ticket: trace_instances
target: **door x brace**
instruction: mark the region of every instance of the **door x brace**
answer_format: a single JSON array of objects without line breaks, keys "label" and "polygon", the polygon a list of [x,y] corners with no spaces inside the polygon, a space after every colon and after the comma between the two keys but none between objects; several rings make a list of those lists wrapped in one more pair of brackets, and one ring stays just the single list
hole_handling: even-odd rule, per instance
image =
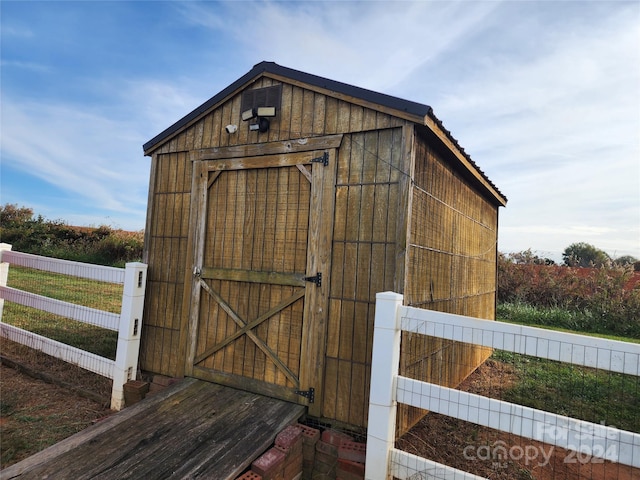
[{"label": "door x brace", "polygon": [[195,365],[226,346],[236,339],[245,334],[252,339],[255,344],[260,348],[267,357],[271,359],[274,363],[296,387],[299,387],[299,379],[277,356],[267,344],[252,331],[252,330],[266,320],[304,296],[305,292],[304,288],[299,289],[291,296],[250,322],[243,320],[219,294],[207,284],[204,279],[199,279],[200,285],[241,328],[221,342],[208,349],[193,360]]}]

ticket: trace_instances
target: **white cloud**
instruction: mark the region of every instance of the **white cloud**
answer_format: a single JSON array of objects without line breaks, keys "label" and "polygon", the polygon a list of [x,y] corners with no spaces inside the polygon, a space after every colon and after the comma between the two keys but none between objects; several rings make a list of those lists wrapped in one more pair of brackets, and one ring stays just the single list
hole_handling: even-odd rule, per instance
[{"label": "white cloud", "polygon": [[[501,214],[500,246],[510,252],[531,248],[558,252],[574,241],[587,241],[601,248],[640,256],[640,6],[634,2],[179,2],[166,5],[176,13],[165,36],[153,37],[157,51],[144,51],[161,66],[169,44],[173,55],[166,68],[143,73],[115,65],[111,76],[106,68],[98,79],[85,71],[59,70],[92,93],[91,103],[76,99],[70,104],[43,91],[40,103],[9,96],[3,86],[2,160],[98,204],[110,206],[114,213],[134,210],[143,222],[149,163],[142,156],[141,145],[208,99],[263,60],[431,105],[446,127],[510,200]],[[27,54],[22,59],[2,58],[3,65],[16,71],[43,68]],[[130,45],[117,54],[133,63],[132,55],[143,55]],[[28,29],[7,30],[3,22],[3,35],[30,35]],[[181,51],[188,52],[189,61],[180,62]]]},{"label": "white cloud", "polygon": [[4,98],[2,110],[3,117],[12,119],[3,123],[2,159],[5,164],[39,178],[58,187],[75,193],[92,204],[108,210],[125,213],[144,210],[146,198],[141,187],[148,177],[148,163],[140,158],[131,159],[131,145],[138,139],[132,138],[129,125],[99,115],[84,109],[63,105],[22,102],[18,104]]},{"label": "white cloud", "polygon": [[218,32],[224,32],[242,45],[242,52],[256,63],[262,60],[274,61],[283,65],[359,86],[388,93],[422,64],[446,51],[449,45],[468,33],[498,6],[499,2],[333,2],[329,4],[324,2],[239,2],[225,6],[222,12],[219,5],[186,3],[181,5],[180,12],[191,22]]}]

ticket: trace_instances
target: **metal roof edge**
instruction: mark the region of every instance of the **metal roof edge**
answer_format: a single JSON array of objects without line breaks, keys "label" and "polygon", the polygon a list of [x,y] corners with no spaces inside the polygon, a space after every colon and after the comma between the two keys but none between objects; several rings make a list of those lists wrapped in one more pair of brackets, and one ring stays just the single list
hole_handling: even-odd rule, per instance
[{"label": "metal roof edge", "polygon": [[446,137],[455,147],[458,151],[465,159],[480,175],[494,191],[493,194],[502,206],[506,206],[508,199],[489,178],[485,173],[476,163],[453,136],[449,130],[445,128],[442,122],[435,114],[432,109],[427,116],[433,121]]},{"label": "metal roof edge", "polygon": [[173,124],[154,137],[143,145],[143,150],[145,153],[183,127],[187,125],[209,109],[243,85],[253,79],[257,75],[255,66],[253,69],[228,86],[208,100]]}]

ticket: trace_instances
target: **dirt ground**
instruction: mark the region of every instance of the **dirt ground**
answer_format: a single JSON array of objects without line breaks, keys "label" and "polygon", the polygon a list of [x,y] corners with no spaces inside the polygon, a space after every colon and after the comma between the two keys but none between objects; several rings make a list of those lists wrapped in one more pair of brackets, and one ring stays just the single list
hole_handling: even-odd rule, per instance
[{"label": "dirt ground", "polygon": [[[111,389],[111,381],[107,379],[17,344],[2,339],[1,355],[4,359],[0,368],[0,468],[4,468],[25,458],[81,430],[113,413],[109,408]],[[47,378],[55,379],[58,384],[50,383],[22,372],[26,369],[35,374]]]},{"label": "dirt ground", "polygon": [[[99,421],[114,412],[108,409],[111,387],[111,381],[11,342],[2,341],[2,356],[16,361],[32,370],[56,378],[63,386],[48,383],[10,367],[4,361],[0,369],[0,448],[2,468],[21,460]],[[578,456],[562,449],[435,414],[429,414],[397,442],[400,449],[494,480],[640,480],[640,470]],[[509,365],[489,360],[468,378],[462,386],[462,390],[499,398],[500,392],[515,381],[515,374]]]}]

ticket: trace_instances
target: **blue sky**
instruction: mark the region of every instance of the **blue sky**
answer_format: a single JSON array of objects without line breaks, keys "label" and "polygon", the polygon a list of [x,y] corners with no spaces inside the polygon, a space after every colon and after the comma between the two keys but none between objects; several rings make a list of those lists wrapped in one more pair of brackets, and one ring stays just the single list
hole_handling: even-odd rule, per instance
[{"label": "blue sky", "polygon": [[568,244],[585,241],[615,256],[630,255],[640,258],[640,2],[636,1],[295,2],[25,1],[0,1],[1,50],[0,117],[1,151],[0,202],[30,207],[47,218],[78,224],[138,230],[144,228],[150,160],[141,153],[143,144],[264,60],[430,105],[439,119],[510,201],[500,212],[499,249],[505,253],[530,249],[558,260]]}]

